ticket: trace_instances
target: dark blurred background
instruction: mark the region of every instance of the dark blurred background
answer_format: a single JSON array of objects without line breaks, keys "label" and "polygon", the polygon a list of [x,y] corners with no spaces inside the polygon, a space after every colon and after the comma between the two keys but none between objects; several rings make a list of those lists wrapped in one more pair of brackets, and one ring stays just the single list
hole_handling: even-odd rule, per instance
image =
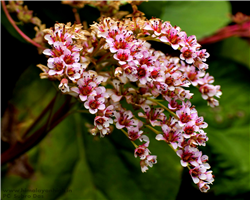
[{"label": "dark blurred background", "polygon": [[[211,55],[208,61],[210,74],[215,77],[215,84],[221,84],[223,93],[221,103],[221,107],[214,109],[207,108],[206,102],[201,102],[200,96],[193,99],[199,113],[204,116],[209,125],[207,132],[210,139],[206,147],[201,148],[210,158],[209,162],[215,175],[215,184],[211,186],[211,190],[206,194],[201,193],[193,183],[186,168],[181,172],[180,166],[173,169],[173,173],[178,172],[181,176],[179,181],[168,179],[168,174],[159,184],[151,181],[161,180],[162,173],[171,174],[171,165],[176,166],[179,158],[173,158],[173,165],[171,159],[174,154],[165,157],[169,163],[159,158],[158,164],[148,174],[141,174],[138,161],[133,161],[132,148],[126,147],[127,141],[119,147],[119,142],[125,138],[114,136],[107,138],[96,139],[98,144],[89,136],[84,128],[79,128],[75,123],[83,124],[89,122],[83,115],[67,120],[60,128],[55,130],[56,139],[52,137],[51,141],[46,140],[35,150],[28,154],[30,161],[25,165],[30,174],[40,171],[32,180],[28,177],[16,180],[7,178],[12,174],[6,174],[6,166],[1,169],[0,188],[17,188],[20,184],[24,188],[28,188],[31,180],[37,187],[46,188],[47,181],[39,181],[39,177],[46,176],[50,177],[50,184],[56,186],[61,182],[66,182],[62,187],[72,189],[73,193],[59,193],[49,199],[94,199],[112,199],[117,200],[129,198],[139,199],[144,195],[144,199],[175,199],[179,200],[184,199],[203,200],[207,199],[222,200],[245,200],[250,198],[249,161],[249,98],[250,52],[246,42],[248,38],[240,38],[230,40],[230,38],[213,43],[202,45]],[[6,21],[2,8],[0,12],[1,48],[1,77],[0,81],[1,91],[1,99],[0,116],[2,117],[7,107],[16,102],[18,90],[23,85],[17,82],[22,75],[22,80],[26,80],[24,87],[28,86],[34,80],[39,78],[40,70],[34,66],[40,63],[46,64],[46,59],[44,55],[39,55],[36,48],[15,36],[15,32]],[[52,27],[56,21],[64,23],[69,21],[74,22],[74,17],[69,6],[60,4],[60,1],[34,1],[28,0],[24,2],[30,10],[34,10],[34,15],[38,16],[47,27]],[[250,16],[249,2],[245,0],[229,0],[230,14],[235,15],[238,11]],[[90,24],[100,16],[98,10],[90,6],[85,6],[80,12],[81,18]],[[53,153],[58,152],[54,159],[56,164],[50,166],[49,161],[43,161],[47,165],[42,165],[39,159],[46,155],[52,154],[45,149],[47,144]],[[152,43],[152,47],[169,54],[174,53],[171,49],[162,44]],[[32,25],[27,24],[21,29],[32,37],[34,33]],[[81,139],[82,146],[75,150],[73,146],[67,146],[67,141],[78,144],[77,137]],[[172,196],[168,198],[164,188],[165,183],[167,192],[173,187],[175,192],[176,198]],[[89,168],[81,171],[83,165],[77,165],[84,158]],[[151,5],[144,3],[141,7],[142,11],[152,10]],[[0,145],[1,153],[7,148],[6,144],[1,141]],[[65,141],[61,140],[59,132],[64,129],[70,133],[62,133],[61,137],[66,137]],[[75,130],[78,134],[76,138],[67,135]],[[132,11],[130,6],[126,5],[120,9]],[[61,142],[58,146],[62,149],[53,149],[57,141]],[[154,4],[161,6],[166,4],[155,0]],[[91,184],[91,195],[82,188],[89,188]],[[235,24],[231,19],[224,26]],[[153,153],[155,148],[159,147],[153,143],[151,149]],[[72,154],[64,156],[59,153],[70,152]],[[241,62],[241,56],[248,55],[245,60]],[[153,190],[150,185],[156,185],[158,189]],[[127,177],[125,183],[121,184],[123,177]],[[120,163],[118,157],[127,161]],[[66,129],[70,126],[74,126],[74,130]],[[131,189],[130,185],[136,185],[136,189]],[[69,167],[64,169],[60,170],[63,165]],[[51,174],[47,171],[56,168]],[[41,102],[37,101],[35,106],[39,106]],[[55,160],[61,156],[63,160]],[[199,96],[197,90],[194,96]],[[102,151],[108,153],[103,156]],[[177,189],[171,185],[178,185]],[[162,154],[159,149],[155,151]],[[139,188],[143,194],[138,193]],[[199,18],[199,10],[196,17]],[[25,99],[25,93],[21,93]],[[80,190],[85,191],[83,195]],[[173,2],[169,1],[169,6]],[[109,162],[110,166],[104,162]],[[39,86],[34,88],[38,90]],[[161,193],[166,195],[162,197]],[[38,84],[43,83],[41,80]],[[107,154],[111,155],[106,158]]]}]

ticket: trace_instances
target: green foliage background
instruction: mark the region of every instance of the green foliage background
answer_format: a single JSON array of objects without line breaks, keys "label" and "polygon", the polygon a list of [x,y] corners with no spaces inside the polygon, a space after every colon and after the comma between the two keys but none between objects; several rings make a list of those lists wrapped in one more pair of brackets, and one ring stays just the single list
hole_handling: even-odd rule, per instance
[{"label": "green foliage background", "polygon": [[[216,180],[207,194],[201,194],[193,183],[186,169],[182,169],[178,156],[163,142],[154,141],[154,133],[148,133],[151,138],[150,149],[152,153],[158,156],[158,163],[145,174],[140,171],[139,159],[135,159],[133,155],[133,147],[121,131],[115,130],[112,135],[104,138],[94,137],[89,134],[86,129],[86,123],[93,124],[93,116],[86,114],[74,114],[67,118],[48,134],[45,139],[27,153],[29,164],[34,170],[27,179],[8,172],[7,165],[2,166],[2,196],[11,193],[10,199],[28,199],[23,195],[43,195],[42,199],[61,200],[73,199],[78,200],[119,200],[128,199],[143,200],[165,199],[169,200],[180,199],[231,199],[244,200],[250,193],[250,179],[249,132],[250,50],[249,45],[245,40],[238,38],[230,38],[214,44],[204,46],[211,55],[208,61],[210,74],[215,77],[215,84],[221,85],[223,94],[220,100],[220,106],[213,109],[207,106],[197,90],[192,88],[191,92],[195,93],[192,102],[196,107],[200,115],[204,117],[209,126],[206,130],[209,140],[206,147],[200,149],[209,156],[209,160]],[[35,48],[24,41],[11,26],[2,11],[1,17],[2,37],[2,93],[5,97],[6,101],[2,102],[3,109],[7,106],[7,99],[18,111],[18,120],[23,123],[39,114],[57,92],[50,80],[40,80],[39,75],[40,71],[35,65],[39,63],[46,64],[46,59],[44,55],[38,55]],[[144,2],[138,7],[149,18],[158,17],[180,27],[190,35],[196,35],[198,39],[211,35],[230,22],[228,15],[231,11],[230,3],[225,1],[221,2],[157,2]],[[74,22],[74,16],[69,6],[63,5],[58,2],[25,2],[29,9],[33,9],[35,14],[50,28],[57,21],[64,23],[69,21]],[[99,17],[97,9],[86,5],[80,12],[81,19],[86,21],[90,24]],[[17,190],[22,188],[28,190],[36,189],[49,190],[54,189],[54,192],[8,192],[5,190]],[[29,35],[34,35],[32,28],[27,25],[19,27]],[[132,10],[128,4],[120,8],[126,10]]]}]

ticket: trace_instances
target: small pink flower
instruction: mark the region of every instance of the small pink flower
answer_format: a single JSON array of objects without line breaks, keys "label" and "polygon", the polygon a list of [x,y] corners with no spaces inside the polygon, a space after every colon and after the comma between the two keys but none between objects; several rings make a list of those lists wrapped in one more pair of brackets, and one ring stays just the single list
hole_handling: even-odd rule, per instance
[{"label": "small pink flower", "polygon": [[184,167],[186,167],[189,163],[193,165],[194,166],[199,166],[197,165],[201,164],[201,154],[202,154],[197,148],[189,147],[191,146],[187,146],[183,149],[181,149],[176,152],[177,154],[181,159],[181,165]]},{"label": "small pink flower", "polygon": [[63,93],[70,92],[68,84],[68,80],[65,78],[63,78],[60,83],[58,87],[59,87],[59,88]]},{"label": "small pink flower", "polygon": [[72,37],[73,35],[70,34],[65,31],[65,27],[59,26],[62,24],[57,24],[59,25],[55,25],[55,31],[51,31],[48,35],[47,33],[44,38],[47,40],[50,45],[51,45],[58,41],[65,43],[69,42],[69,41]]},{"label": "small pink flower", "polygon": [[205,73],[200,71],[197,71],[195,67],[193,65],[191,66],[184,66],[184,68],[186,75],[191,82],[193,86],[197,86],[198,84],[202,84],[204,83],[200,81],[202,80],[201,77],[202,77],[206,74]]},{"label": "small pink flower", "polygon": [[128,49],[119,49],[117,53],[113,55],[115,56],[114,57],[117,61],[118,59],[119,64],[122,65],[123,65],[132,60],[133,60],[133,58],[130,54],[130,50]]},{"label": "small pink flower", "polygon": [[128,137],[131,141],[135,141],[135,140],[139,139],[143,132],[143,131],[138,129],[138,127],[136,127],[130,126],[132,127],[127,127],[128,131]]},{"label": "small pink flower", "polygon": [[161,140],[162,140],[170,144],[171,144],[174,149],[177,149],[179,142],[180,144],[183,140],[183,139],[180,133],[181,133],[181,132],[177,130],[175,131],[172,130],[171,127],[170,127],[165,124],[162,126],[163,136],[162,134],[158,134],[155,138],[155,139],[160,141]]},{"label": "small pink flower", "polygon": [[197,56],[204,62],[206,62],[206,60],[210,55],[207,51],[206,53],[206,49],[203,49],[199,51],[196,51]]},{"label": "small pink flower", "polygon": [[143,126],[143,124],[140,120],[135,128],[134,126],[127,127],[128,133],[128,138],[132,141],[134,141],[140,138],[141,141],[141,137],[143,133],[143,131],[139,129]]},{"label": "small pink flower", "polygon": [[207,182],[200,180],[198,184],[198,186],[201,192],[207,193],[206,192],[210,189],[210,187]]},{"label": "small pink flower", "polygon": [[141,145],[140,145],[136,148],[134,152],[134,156],[137,157],[137,156],[140,157],[141,160],[144,160],[145,159],[147,155],[149,155],[150,152],[148,148],[147,148],[149,144],[149,142],[145,143]]},{"label": "small pink flower", "polygon": [[196,184],[201,180],[206,180],[207,177],[205,173],[206,172],[206,168],[202,165],[199,165],[195,167],[189,171],[189,175],[190,174],[192,178],[194,183]]},{"label": "small pink flower", "polygon": [[150,19],[148,23],[147,21],[146,24],[144,28],[146,30],[153,30],[155,35],[158,36],[161,34],[161,30],[162,22],[160,19]]},{"label": "small pink flower", "polygon": [[152,57],[152,52],[151,52],[146,49],[140,52],[141,56],[142,54],[141,58],[140,58],[136,60],[134,60],[134,62],[137,61],[135,64],[137,65],[141,64],[140,65],[152,66],[153,64],[156,60],[156,59],[153,55]]},{"label": "small pink flower", "polygon": [[148,169],[148,167],[152,167],[154,166],[152,165],[157,163],[157,156],[153,155],[148,155],[147,154],[146,159],[140,161],[141,170],[143,173],[147,171]]},{"label": "small pink flower", "polygon": [[138,79],[137,72],[137,68],[135,64],[133,62],[132,65],[130,61],[129,63],[121,66],[124,70],[124,72],[127,78],[132,82],[136,82]]},{"label": "small pink flower", "polygon": [[124,50],[129,48],[129,43],[125,40],[125,36],[122,34],[117,35],[115,36],[115,40],[111,38],[109,38],[106,40],[107,42],[110,46],[110,50],[113,54],[114,53],[120,50]]},{"label": "small pink flower", "polygon": [[214,77],[209,75],[209,73],[206,73],[204,77],[201,79],[200,79],[198,83],[201,85],[208,84],[210,84],[214,82]]},{"label": "small pink flower", "polygon": [[180,120],[178,122],[181,127],[186,126],[184,125],[192,120],[191,112],[190,114],[190,109],[188,107],[184,107],[182,108],[176,112],[176,114],[179,118]]},{"label": "small pink flower", "polygon": [[195,123],[197,127],[198,125],[198,127],[203,129],[208,127],[208,125],[205,121],[204,123],[204,118],[202,117],[198,117],[198,115],[196,115],[195,119],[196,117]]},{"label": "small pink flower", "polygon": [[61,56],[66,54],[64,53],[68,50],[69,51],[62,42],[56,41],[58,42],[55,42],[52,49],[45,49],[43,52],[43,54],[48,55],[52,57],[61,57]]},{"label": "small pink flower", "polygon": [[125,112],[119,111],[121,112],[116,112],[115,115],[116,119],[114,120],[116,123],[116,127],[117,129],[121,129],[125,127],[134,126],[136,126],[138,123],[138,121],[134,119],[133,120],[133,115],[131,111],[123,111]]},{"label": "small pink flower", "polygon": [[65,65],[61,58],[57,57],[55,58],[49,58],[48,61],[48,67],[50,68],[49,73],[49,75],[62,75],[64,72]]},{"label": "small pink flower", "polygon": [[184,101],[186,99],[191,99],[193,95],[194,94],[189,92],[191,91],[187,90],[186,90],[181,87],[176,87],[174,92],[175,92],[177,99],[182,100],[180,101]]},{"label": "small pink flower", "polygon": [[147,81],[151,80],[150,79],[149,76],[150,74],[148,70],[147,65],[143,64],[145,65],[140,66],[137,70],[137,75],[140,82],[140,83],[145,85]]},{"label": "small pink flower", "polygon": [[100,97],[104,98],[108,98],[109,96],[110,95],[106,92],[106,88],[102,86],[97,87],[95,89],[96,93],[95,98],[102,98]]},{"label": "small pink flower", "polygon": [[150,74],[150,78],[154,81],[163,82],[164,80],[163,81],[164,74],[162,70],[161,69],[161,68],[154,67],[150,67],[149,70]]},{"label": "small pink flower", "polygon": [[114,123],[112,122],[114,121],[110,118],[103,116],[96,116],[94,120],[94,124],[98,129],[100,131],[101,135],[102,136],[106,135],[110,130],[109,128],[110,124]]},{"label": "small pink flower", "polygon": [[162,120],[165,119],[166,116],[165,115],[163,112],[164,110],[163,108],[159,108],[151,109],[150,106],[146,105],[143,105],[141,106],[145,113],[146,114],[140,113],[142,112],[138,113],[138,116],[145,118],[149,121],[152,126],[161,126]]},{"label": "small pink flower", "polygon": [[194,49],[199,48],[201,45],[197,43],[197,40],[195,35],[192,35],[188,37],[186,36],[188,35],[184,34],[183,35],[184,40],[187,45],[188,46]]},{"label": "small pink flower", "polygon": [[195,133],[200,129],[195,125],[195,121],[188,121],[190,122],[186,123],[185,127],[183,129],[183,136],[186,138],[191,138],[189,137],[194,136],[198,133]]},{"label": "small pink flower", "polygon": [[191,137],[190,140],[192,143],[193,144],[203,146],[205,146],[208,139],[208,137],[207,137],[205,132],[202,130],[200,130],[198,134]]},{"label": "small pink flower", "polygon": [[218,106],[219,105],[219,101],[218,100],[213,98],[209,98],[207,101],[208,105],[212,107]]},{"label": "small pink flower", "polygon": [[93,96],[89,96],[87,101],[84,104],[85,108],[90,110],[88,111],[92,114],[98,113],[96,112],[99,110],[104,110],[105,108],[105,103],[104,105],[105,99],[103,98],[96,98]]},{"label": "small pink flower", "polygon": [[109,118],[114,116],[115,110],[113,105],[110,105],[107,107],[106,108],[103,112],[103,114],[104,116]]},{"label": "small pink flower", "polygon": [[146,161],[147,166],[152,167],[154,166],[152,165],[157,163],[157,156],[153,155],[147,155],[146,158],[145,163]]},{"label": "small pink flower", "polygon": [[170,110],[175,111],[181,108],[181,105],[179,104],[178,103],[176,100],[172,99],[171,100],[168,105],[168,107]]},{"label": "small pink flower", "polygon": [[79,94],[79,99],[80,97],[81,101],[86,101],[88,97],[88,96],[92,95],[90,96],[94,96],[96,95],[96,91],[94,90],[97,86],[97,84],[93,82],[85,81],[89,79],[80,78],[82,79],[79,79],[77,83],[78,85],[78,87],[72,87],[71,90]]},{"label": "small pink flower", "polygon": [[143,173],[147,171],[148,169],[148,163],[146,163],[146,160],[141,160],[140,162],[141,170]]},{"label": "small pink flower", "polygon": [[165,74],[164,81],[166,85],[167,83],[168,89],[168,90],[173,91],[175,90],[175,87],[180,85],[181,84],[181,80],[180,80],[182,75],[181,73],[176,71],[176,72],[170,74],[170,73]]},{"label": "small pink flower", "polygon": [[121,94],[121,89],[120,85],[121,87],[121,82],[119,80],[115,79],[111,82],[113,83],[114,89],[107,89],[107,92],[113,101],[116,102],[120,101],[123,96]]},{"label": "small pink flower", "polygon": [[71,51],[67,49],[66,48],[65,53],[63,57],[63,60],[66,66],[67,65],[71,65],[75,63],[79,62],[80,58],[80,54],[77,52],[71,53]]},{"label": "small pink flower", "polygon": [[105,128],[109,127],[110,126],[108,125],[113,123],[113,120],[110,118],[103,116],[96,116],[94,120],[94,125],[100,130],[104,128]]},{"label": "small pink flower", "polygon": [[191,49],[186,47],[183,47],[180,51],[182,52],[180,56],[181,59],[186,61],[188,64],[192,64],[194,62],[194,58],[197,56],[194,50]]},{"label": "small pink flower", "polygon": [[66,74],[70,80],[72,80],[74,82],[78,79],[80,79],[82,70],[80,67],[80,63],[74,63],[74,64],[70,66],[70,65],[66,67]]},{"label": "small pink flower", "polygon": [[220,90],[220,86],[216,86],[207,84],[203,85],[199,88],[199,90],[202,94],[202,98],[205,100],[206,100],[211,97],[215,96],[220,97],[220,96],[222,93]]},{"label": "small pink flower", "polygon": [[161,36],[160,39],[163,42],[171,43],[169,44],[171,45],[173,49],[177,50],[180,46],[184,46],[184,41],[183,43],[182,37],[180,37],[178,32],[179,30],[173,27],[172,28],[168,30],[166,35]]}]

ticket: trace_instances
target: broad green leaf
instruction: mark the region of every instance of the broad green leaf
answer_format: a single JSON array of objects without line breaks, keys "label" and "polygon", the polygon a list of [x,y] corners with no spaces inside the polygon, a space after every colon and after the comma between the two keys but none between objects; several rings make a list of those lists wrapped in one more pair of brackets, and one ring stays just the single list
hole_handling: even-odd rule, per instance
[{"label": "broad green leaf", "polygon": [[72,189],[72,192],[66,192],[57,200],[78,199],[92,199],[105,200],[107,199],[104,195],[94,184],[93,175],[92,177],[91,169],[87,161],[86,153],[85,148],[83,141],[83,137],[84,131],[82,124],[84,122],[79,114],[75,115],[74,115],[76,130],[75,135],[76,133],[77,139],[75,145],[77,145],[79,149],[79,159],[73,172],[72,173],[72,178],[70,183],[68,186],[68,190]]},{"label": "broad green leaf", "polygon": [[[247,151],[250,143],[249,136],[249,122],[250,116],[249,109],[249,98],[250,82],[248,78],[250,74],[248,70],[242,66],[232,62],[223,60],[218,63],[211,64],[215,75],[218,67],[223,66],[224,69],[224,73],[217,77],[215,76],[217,83],[221,85],[223,94],[220,101],[220,109],[215,112],[212,119],[216,121],[218,125],[213,126],[213,123],[207,120],[211,128],[211,135],[210,140],[211,150],[216,156],[216,165],[215,172],[222,175],[221,178],[219,175],[217,183],[215,181],[215,190],[216,194],[227,194],[234,195],[245,192],[250,191],[249,179],[250,169],[249,151]],[[221,124],[222,129],[217,128]],[[216,130],[212,131],[215,126]],[[237,54],[241,54],[240,50]]]},{"label": "broad green leaf", "polygon": [[76,144],[77,142],[76,131],[74,117],[70,116],[60,123],[56,128],[52,130],[46,138],[39,144],[38,148],[39,154],[36,170],[33,176],[36,178],[30,180],[29,188],[32,189],[38,188],[41,190],[48,190],[43,193],[43,198],[48,199],[55,199],[61,195],[65,192],[72,193],[74,192],[74,188],[67,188],[71,180],[71,175],[75,167],[77,161],[79,157],[79,150]]},{"label": "broad green leaf", "polygon": [[249,107],[249,98],[250,82],[248,78],[250,74],[248,70],[235,62],[217,57],[210,63],[209,73],[215,77],[215,85],[221,85],[222,93],[223,93],[219,101],[221,106],[214,108],[207,107],[205,101],[203,104],[199,93],[195,93],[194,98],[192,101],[198,111],[199,115],[203,116],[209,126],[205,131],[207,132],[209,139],[207,143],[207,147],[201,149],[210,157],[209,161],[215,176],[215,181],[211,188],[215,195],[223,195],[228,197],[237,195],[248,192],[250,191],[249,178],[250,170],[249,151],[248,151],[250,142],[249,133],[249,122],[250,118]]},{"label": "broad green leaf", "polygon": [[[33,119],[41,113],[43,109],[47,106],[51,99],[56,95],[56,91],[55,86],[53,86],[52,82],[46,79],[40,79],[39,75],[42,71],[37,67],[33,64],[28,67],[20,77],[16,84],[16,86],[13,92],[13,98],[11,99],[11,103],[12,103],[19,109],[20,113],[23,113],[23,118],[28,116]],[[26,111],[30,109],[30,113]],[[32,114],[31,116],[29,115]]]},{"label": "broad green leaf", "polygon": [[[2,184],[2,189],[9,190],[20,190],[15,194],[22,195],[28,195],[36,197],[41,196],[38,198],[50,199],[54,200],[59,196],[66,192],[73,194],[74,188],[67,188],[67,187],[71,180],[71,175],[74,169],[76,163],[79,156],[79,152],[78,148],[76,144],[76,131],[75,127],[74,118],[71,116],[66,119],[55,128],[49,134],[39,145],[28,152],[28,156],[33,160],[36,160],[36,163],[33,163],[33,167],[35,167],[35,171],[30,179],[24,179],[11,175],[4,177]],[[18,192],[22,189],[27,192]],[[33,157],[36,156],[36,159]]]},{"label": "broad green leaf", "polygon": [[120,199],[118,200],[127,199],[174,199],[179,189],[181,168],[179,158],[171,148],[165,142],[159,142],[154,139],[155,135],[154,133],[149,133],[151,140],[149,148],[153,155],[157,155],[158,163],[156,164],[145,173],[142,174],[139,163],[139,159],[134,158],[133,151],[134,153],[134,147],[122,132],[118,130],[114,130],[112,134],[103,138],[98,137],[94,138],[85,131],[83,134],[84,140],[84,145],[86,150],[87,160],[91,168],[93,180],[97,188],[101,190],[105,194],[108,199]]},{"label": "broad green leaf", "polygon": [[179,26],[182,30],[186,31],[188,35],[196,35],[197,39],[201,39],[202,38],[210,35],[214,33],[219,29],[223,27],[229,23],[231,19],[227,16],[230,12],[230,6],[229,2],[223,1],[175,1],[163,2],[152,1],[148,2],[145,2],[140,5],[139,9],[146,13],[147,18],[157,17],[165,21],[169,21],[174,26]]},{"label": "broad green leaf", "polygon": [[247,41],[242,39],[238,37],[231,37],[220,42],[220,48],[217,49],[216,52],[223,57],[227,58],[228,59],[233,60],[248,67],[250,70],[250,45]]},{"label": "broad green leaf", "polygon": [[24,196],[26,193],[24,190],[26,189],[29,183],[29,181],[28,179],[24,179],[18,176],[14,176],[14,175],[12,176],[6,176],[1,178],[1,199],[9,199],[11,200],[16,199],[20,200],[25,199]]},{"label": "broad green leaf", "polygon": [[151,17],[155,17],[159,18],[162,15],[165,8],[166,7],[167,7],[170,2],[164,1],[150,1],[146,2],[142,2],[138,7],[138,11],[139,10],[145,13],[145,16],[149,19],[153,18]]},{"label": "broad green leaf", "polygon": [[[86,123],[93,124],[93,115],[88,116],[84,115],[73,115],[63,121],[42,140],[40,144],[28,152],[29,159],[35,171],[31,179],[27,180],[17,177],[17,181],[12,175],[4,177],[3,186],[10,187],[5,189],[18,189],[20,185],[26,184],[23,188],[29,190],[22,195],[41,195],[46,199],[118,199],[139,199],[143,198],[152,199],[174,199],[178,191],[180,183],[180,174],[182,170],[178,156],[172,150],[165,142],[159,142],[154,140],[155,134],[151,133],[152,140],[150,144],[150,149],[153,155],[158,155],[158,163],[146,173],[142,173],[140,167],[139,160],[133,157],[134,148],[130,142],[121,131],[115,130],[111,135],[104,138],[94,137],[88,133],[85,125]],[[31,118],[30,114],[27,114],[26,109],[30,109],[34,116],[37,116],[55,94],[55,90],[49,80],[40,80],[39,75],[40,71],[34,66],[30,66],[20,78],[14,91],[14,98],[11,102],[19,109],[22,116],[20,119],[25,120]],[[11,182],[14,179],[19,185],[15,185]]]}]

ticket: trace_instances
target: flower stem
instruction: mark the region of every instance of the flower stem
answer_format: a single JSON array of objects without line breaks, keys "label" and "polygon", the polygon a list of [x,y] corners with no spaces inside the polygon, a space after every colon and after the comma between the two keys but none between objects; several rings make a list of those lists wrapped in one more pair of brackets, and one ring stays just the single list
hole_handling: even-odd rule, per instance
[{"label": "flower stem", "polygon": [[3,10],[4,10],[4,12],[9,21],[17,32],[21,35],[21,37],[27,41],[28,42],[39,48],[44,49],[46,48],[42,46],[31,39],[21,31],[15,23],[15,22],[11,17],[6,7],[5,1],[1,1]]},{"label": "flower stem", "polygon": [[56,93],[56,95],[47,106],[38,117],[33,123],[25,132],[22,136],[23,140],[30,132],[40,121],[48,111],[50,108],[51,110],[51,106],[52,108],[57,97],[58,93]]},{"label": "flower stem", "polygon": [[106,41],[102,38],[101,37],[100,41],[99,41],[97,46],[93,51],[91,55],[93,58],[95,55],[105,42]]},{"label": "flower stem", "polygon": [[[121,129],[121,130],[128,138],[128,134],[125,130]],[[136,145],[132,140],[131,142],[134,146],[136,148],[139,146],[137,145]]]},{"label": "flower stem", "polygon": [[164,105],[159,102],[158,100],[150,98],[147,98],[150,100],[156,103],[160,106],[166,110],[177,119],[179,119],[177,115]]},{"label": "flower stem", "polygon": [[15,159],[21,155],[25,153],[39,143],[50,131],[69,115],[73,112],[68,111],[72,108],[72,105],[74,105],[70,103],[71,99],[71,97],[67,97],[66,100],[60,108],[52,115],[52,108],[50,109],[49,116],[45,124],[40,128],[33,133],[33,134],[21,141],[18,141],[14,144],[8,149],[1,154],[1,163],[2,165]]},{"label": "flower stem", "polygon": [[73,12],[75,17],[76,23],[81,24],[81,22],[79,14],[77,9],[75,8],[72,9]]},{"label": "flower stem", "polygon": [[140,37],[137,39],[147,40],[145,41],[149,40],[151,41],[155,41],[159,42],[160,40],[156,38],[150,37]]},{"label": "flower stem", "polygon": [[149,125],[144,125],[155,133],[158,134],[162,133],[159,131],[158,131]]}]

